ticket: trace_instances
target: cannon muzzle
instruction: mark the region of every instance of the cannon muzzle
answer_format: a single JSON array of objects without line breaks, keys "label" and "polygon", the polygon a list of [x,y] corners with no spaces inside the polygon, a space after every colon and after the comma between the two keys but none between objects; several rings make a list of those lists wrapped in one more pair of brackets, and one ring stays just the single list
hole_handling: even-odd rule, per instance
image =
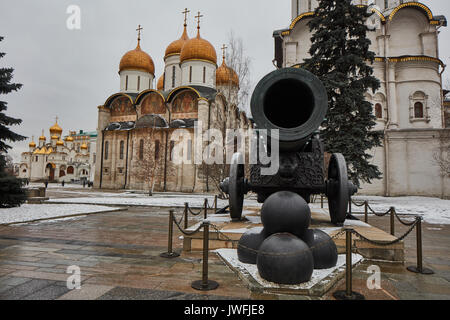
[{"label": "cannon muzzle", "polygon": [[328,100],[326,89],[320,80],[314,75],[306,70],[295,68],[287,68],[274,71],[267,75],[259,82],[254,91],[251,100],[251,107],[252,115],[258,129],[267,129],[269,135],[275,135],[269,130],[274,129],[279,129],[279,134],[273,137],[279,140],[281,150],[286,151],[290,151],[299,150],[311,137],[318,129],[326,116]]}]

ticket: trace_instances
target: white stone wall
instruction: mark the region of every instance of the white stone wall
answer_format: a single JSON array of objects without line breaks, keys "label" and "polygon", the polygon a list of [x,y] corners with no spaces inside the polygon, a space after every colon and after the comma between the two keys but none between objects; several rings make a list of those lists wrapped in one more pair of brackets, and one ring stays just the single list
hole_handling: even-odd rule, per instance
[{"label": "white stone wall", "polygon": [[[164,86],[165,90],[171,90],[175,88],[180,86],[182,82],[181,77],[180,56],[181,55],[174,55],[167,57],[165,60],[165,67]],[[173,70],[175,67],[175,82],[173,82],[173,74],[174,74]],[[174,86],[172,85],[175,84]]]},{"label": "white stone wall", "polygon": [[[196,85],[209,87],[214,88],[216,87],[216,72],[217,66],[210,62],[198,60],[189,60],[181,63],[182,77],[181,85],[184,86]],[[190,69],[192,66],[192,75],[190,78]],[[205,78],[203,77],[204,67],[206,72],[205,74]]]},{"label": "white stone wall", "polygon": [[[153,89],[154,75],[145,72],[133,70],[125,70],[120,73],[120,92],[138,93],[148,89]],[[138,88],[138,80],[140,80],[139,83],[139,91]],[[128,86],[127,83],[127,76],[128,78]]]}]

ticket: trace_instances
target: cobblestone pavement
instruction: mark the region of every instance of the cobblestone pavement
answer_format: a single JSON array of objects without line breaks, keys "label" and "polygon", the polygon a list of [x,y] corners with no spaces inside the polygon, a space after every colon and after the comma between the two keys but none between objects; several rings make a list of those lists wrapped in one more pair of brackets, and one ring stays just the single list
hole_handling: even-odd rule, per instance
[{"label": "cobblestone pavement", "polygon": [[[218,290],[202,293],[191,288],[192,281],[201,279],[201,253],[182,253],[180,257],[173,259],[160,258],[159,254],[167,250],[168,209],[133,207],[123,212],[98,214],[66,220],[59,220],[0,227],[0,299],[181,299],[185,300],[208,299],[303,299],[308,297],[269,295],[260,295],[250,292],[234,273],[211,252],[209,262],[209,278],[220,283]],[[403,265],[375,262],[364,262],[354,270],[353,290],[364,294],[367,299],[450,299],[450,248],[450,226],[423,225],[424,250],[424,264],[435,271],[434,275],[419,275],[407,272],[405,266],[415,264],[415,233],[411,234],[405,241],[407,262]],[[369,275],[366,268],[375,264],[380,267],[382,274],[381,290],[368,290],[366,283]],[[81,273],[81,290],[68,290],[66,283],[68,278],[67,267],[73,265],[79,266]],[[389,230],[389,218],[371,217],[370,222],[384,230]],[[182,247],[181,235],[177,230],[174,239],[174,250],[180,252]],[[397,225],[397,235],[401,235],[407,228]],[[337,289],[345,289],[345,280],[338,282]],[[332,299],[333,288],[323,299]]]}]

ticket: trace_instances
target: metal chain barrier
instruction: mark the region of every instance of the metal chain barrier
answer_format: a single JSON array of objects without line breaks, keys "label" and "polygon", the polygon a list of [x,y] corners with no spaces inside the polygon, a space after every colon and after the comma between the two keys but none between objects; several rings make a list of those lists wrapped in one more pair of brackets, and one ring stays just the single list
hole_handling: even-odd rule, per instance
[{"label": "metal chain barrier", "polygon": [[396,211],[394,207],[393,210],[393,211],[398,221],[402,224],[406,226],[410,226],[414,224],[415,222],[416,221],[407,222],[401,219],[399,215]]},{"label": "metal chain barrier", "polygon": [[415,221],[414,222],[406,233],[400,237],[392,241],[384,242],[386,241],[378,241],[369,239],[362,235],[357,231],[353,229],[352,228],[352,233],[356,235],[362,239],[363,240],[372,244],[378,245],[381,246],[389,246],[398,243],[406,238],[414,229],[418,223],[421,219],[421,217],[416,217]]},{"label": "metal chain barrier", "polygon": [[365,200],[363,203],[359,204],[357,203],[353,200],[352,199],[352,204],[358,207],[361,207],[365,205],[366,204]]}]

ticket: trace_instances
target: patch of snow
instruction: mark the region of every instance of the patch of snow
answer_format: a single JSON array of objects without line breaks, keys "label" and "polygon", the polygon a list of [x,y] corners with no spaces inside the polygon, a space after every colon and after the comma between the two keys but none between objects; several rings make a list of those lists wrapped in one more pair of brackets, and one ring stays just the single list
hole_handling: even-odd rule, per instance
[{"label": "patch of snow", "polygon": [[[411,196],[403,197],[391,197],[369,196],[356,196],[352,198],[357,202],[363,202],[364,200],[368,200],[370,207],[375,211],[381,213],[388,211],[390,207],[394,207],[398,214],[418,215],[422,216],[425,222],[432,224],[450,224],[450,200],[445,200],[437,198]],[[364,208],[353,206],[352,209],[355,212],[363,213]],[[405,217],[405,221],[409,219]]]},{"label": "patch of snow", "polygon": [[[223,259],[240,272],[246,273],[253,277],[259,284],[265,288],[272,288],[301,289],[310,289],[319,283],[327,283],[331,280],[325,279],[334,273],[339,273],[345,271],[346,258],[345,254],[339,255],[338,258],[337,264],[334,268],[319,270],[314,270],[310,281],[296,285],[282,285],[267,281],[260,276],[256,265],[241,263],[238,258],[236,249],[218,249],[214,251]],[[352,254],[352,261],[353,265],[358,264],[363,258],[360,254]]]},{"label": "patch of snow", "polygon": [[102,206],[88,205],[81,205],[65,204],[61,205],[47,204],[23,204],[21,207],[0,209],[0,224],[6,224],[32,221],[42,219],[56,218],[58,217],[85,214],[104,212],[117,210],[119,208],[114,208]]}]

